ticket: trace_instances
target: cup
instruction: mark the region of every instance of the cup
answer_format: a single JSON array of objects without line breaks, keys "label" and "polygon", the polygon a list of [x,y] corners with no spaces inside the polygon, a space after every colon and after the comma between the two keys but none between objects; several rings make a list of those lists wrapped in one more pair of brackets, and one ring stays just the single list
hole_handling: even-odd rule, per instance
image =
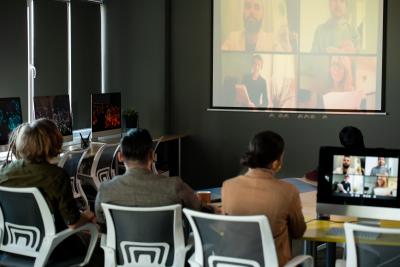
[{"label": "cup", "polygon": [[197,191],[197,196],[198,198],[202,203],[209,204],[211,203],[211,191]]}]

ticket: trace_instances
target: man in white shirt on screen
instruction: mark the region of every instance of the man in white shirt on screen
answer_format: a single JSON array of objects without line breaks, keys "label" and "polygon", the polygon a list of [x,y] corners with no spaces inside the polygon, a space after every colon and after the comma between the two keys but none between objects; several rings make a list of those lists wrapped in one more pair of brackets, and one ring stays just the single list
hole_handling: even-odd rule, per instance
[{"label": "man in white shirt on screen", "polygon": [[262,28],[264,17],[264,4],[262,0],[243,0],[243,21],[244,29],[240,31],[231,32],[228,37],[222,45],[222,50],[227,51],[245,51],[250,52],[259,51],[290,51],[290,44],[288,43],[284,45],[279,45],[274,42],[273,34],[263,31]]},{"label": "man in white shirt on screen", "polygon": [[336,168],[333,173],[336,174],[362,174],[360,173],[362,172],[358,171],[350,166],[351,164],[351,157],[347,155],[345,155],[344,157],[343,155],[342,165]]}]

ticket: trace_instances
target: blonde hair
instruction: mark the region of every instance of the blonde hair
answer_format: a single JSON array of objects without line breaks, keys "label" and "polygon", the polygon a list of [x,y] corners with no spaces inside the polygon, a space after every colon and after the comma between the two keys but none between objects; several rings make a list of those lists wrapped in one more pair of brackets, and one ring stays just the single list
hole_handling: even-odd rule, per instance
[{"label": "blonde hair", "polygon": [[55,157],[60,153],[63,141],[62,136],[55,123],[48,119],[40,119],[28,124],[28,123],[21,125],[13,136],[15,145],[15,153],[16,158],[25,160],[29,162],[36,163],[46,162],[49,159]]},{"label": "blonde hair", "polygon": [[[378,176],[375,184],[376,187],[388,187],[388,183],[387,176]],[[380,186],[378,181],[381,177],[382,183],[383,181],[382,186]]]},{"label": "blonde hair", "polygon": [[[352,65],[352,61],[350,57],[346,56],[332,56],[330,60],[330,68],[334,65],[336,65],[342,69],[343,69],[344,73],[342,80],[340,82],[340,87],[341,85],[343,91],[351,91],[353,88],[353,84]],[[331,79],[331,80],[333,84],[333,80],[331,74],[330,75]]]}]

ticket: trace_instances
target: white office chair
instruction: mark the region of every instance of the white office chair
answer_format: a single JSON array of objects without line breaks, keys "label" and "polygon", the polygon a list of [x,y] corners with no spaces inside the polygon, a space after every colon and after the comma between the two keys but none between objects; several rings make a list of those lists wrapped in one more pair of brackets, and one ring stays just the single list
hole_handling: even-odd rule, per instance
[{"label": "white office chair", "polygon": [[[93,252],[98,236],[98,232],[95,224],[87,224],[78,228],[73,230],[69,228],[57,233],[53,217],[47,204],[45,199],[37,188],[18,188],[0,187],[0,266],[30,266],[39,267],[48,265],[53,266],[83,266],[88,263]],[[91,235],[90,243],[85,257],[72,258],[65,262],[56,262],[52,259],[51,263],[47,262],[53,250],[65,239],[81,231],[89,231]]]},{"label": "white office chair", "polygon": [[102,235],[101,246],[104,250],[106,267],[116,266],[159,267],[169,266],[178,267],[184,267],[185,261],[185,256],[191,245],[185,246],[182,222],[182,218],[181,205],[173,205],[161,207],[152,207],[148,208],[130,207],[101,203],[105,215],[107,228],[107,235]]},{"label": "white office chair", "polygon": [[76,151],[69,151],[65,153],[57,165],[62,168],[67,172],[69,176],[71,181],[71,185],[74,199],[76,199],[78,203],[79,208],[82,210],[89,210],[89,203],[86,194],[82,188],[81,181],[78,177],[78,170],[81,164],[87,153],[87,150],[80,150]]},{"label": "white office chair", "polygon": [[[195,251],[189,260],[191,267],[213,267],[224,266],[247,267],[259,267],[263,266],[275,267],[279,266],[274,241],[267,218],[263,215],[247,216],[231,216],[211,214],[190,210],[186,208],[182,210],[189,220],[194,236]],[[284,266],[293,267],[303,263],[306,266],[313,266],[313,257],[302,255],[295,257]]]},{"label": "white office chair", "polygon": [[387,228],[368,226],[351,223],[345,223],[344,225],[346,242],[346,260],[340,259],[336,260],[336,266],[341,267],[354,267],[358,266],[367,267],[372,266],[370,267],[380,266],[384,267],[388,266],[400,266],[400,229],[392,228]]},{"label": "white office chair", "polygon": [[112,167],[114,160],[119,144],[105,144],[100,147],[95,156],[91,167],[91,171],[90,175],[92,179],[97,190],[103,181],[109,181],[113,176],[112,169],[114,168]]}]

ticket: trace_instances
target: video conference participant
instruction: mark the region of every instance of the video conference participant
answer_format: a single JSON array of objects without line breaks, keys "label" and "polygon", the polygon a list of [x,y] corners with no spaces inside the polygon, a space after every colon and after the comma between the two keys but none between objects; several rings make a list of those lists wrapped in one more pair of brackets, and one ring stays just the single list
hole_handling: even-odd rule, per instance
[{"label": "video conference participant", "polygon": [[270,223],[280,266],[282,266],[291,259],[291,247],[290,238],[300,238],[305,231],[306,226],[302,212],[299,193],[296,187],[290,184],[279,180],[275,178],[275,174],[280,170],[283,160],[284,146],[284,142],[281,136],[271,131],[265,131],[255,135],[250,142],[248,151],[241,160],[241,164],[249,168],[248,171],[244,174],[225,181],[222,187],[222,208],[224,213],[231,215],[250,215],[261,214],[266,215]]},{"label": "video conference participant", "polygon": [[245,51],[249,52],[260,51],[291,51],[289,40],[287,38],[285,43],[279,44],[274,41],[273,34],[265,32],[262,28],[264,19],[265,11],[264,1],[260,0],[243,0],[243,7],[242,16],[244,27],[244,29],[240,31],[231,32],[222,45],[222,50],[229,51]]},{"label": "video conference participant", "polygon": [[328,0],[329,2],[330,18],[324,23],[318,26],[314,36],[312,48],[312,52],[319,53],[344,53],[342,52],[353,53],[358,51],[360,44],[360,37],[358,31],[348,22],[348,5],[350,0]]},{"label": "video conference participant", "polygon": [[[36,187],[41,191],[53,214],[57,231],[63,230],[67,227],[74,229],[88,222],[95,222],[95,217],[94,213],[89,211],[80,213],[72,194],[70,179],[65,171],[57,166],[50,164],[51,160],[60,154],[63,140],[62,135],[53,121],[46,119],[40,119],[30,123],[26,123],[21,125],[15,129],[10,138],[10,146],[17,160],[10,163],[0,170],[0,185],[10,187]],[[58,258],[67,258],[73,255],[80,255],[86,251],[83,244],[77,236],[71,236],[68,241],[60,244],[52,255]]]},{"label": "video conference participant", "polygon": [[144,207],[152,207],[176,204],[181,204],[185,207],[196,210],[201,210],[201,203],[191,188],[178,177],[167,177],[160,175],[154,174],[151,169],[154,158],[153,142],[150,133],[144,129],[137,128],[129,131],[128,134],[121,139],[121,147],[119,155],[119,159],[124,162],[126,173],[115,177],[110,181],[101,183],[96,199],[95,208],[98,223],[103,227],[105,226],[105,219],[103,210],[101,206],[101,202],[120,205]]},{"label": "video conference participant", "polygon": [[347,175],[344,175],[343,179],[344,179],[339,185],[338,183],[338,188],[339,192],[344,193],[350,193],[352,189],[351,186],[350,180],[350,176],[346,174]]},{"label": "video conference participant", "polygon": [[347,155],[344,155],[343,158],[341,166],[337,167],[334,171],[333,173],[336,174],[362,174],[361,171],[359,171],[355,169],[350,166],[351,164],[351,157]]},{"label": "video conference participant", "polygon": [[374,167],[371,169],[371,173],[370,175],[372,176],[385,175],[385,176],[389,175],[389,170],[385,165],[385,158],[383,157],[378,157],[378,165]]},{"label": "video conference participant", "polygon": [[265,107],[268,105],[267,86],[266,80],[262,77],[260,73],[263,67],[263,58],[259,55],[252,55],[252,72],[244,76],[243,83],[246,87],[250,100],[255,107],[259,107],[261,106]]}]

